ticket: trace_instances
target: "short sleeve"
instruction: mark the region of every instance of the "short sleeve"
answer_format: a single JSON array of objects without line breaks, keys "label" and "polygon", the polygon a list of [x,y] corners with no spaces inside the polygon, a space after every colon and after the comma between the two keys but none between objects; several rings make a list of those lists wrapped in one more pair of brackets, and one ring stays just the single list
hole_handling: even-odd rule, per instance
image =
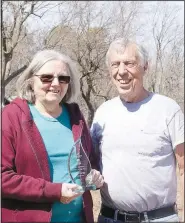
[{"label": "short sleeve", "polygon": [[178,144],[184,143],[184,115],[181,109],[179,109],[173,116],[170,121],[168,125],[168,128],[170,136],[173,149],[175,149]]},{"label": "short sleeve", "polygon": [[100,137],[98,133],[100,128],[101,128],[99,124],[98,117],[98,112],[97,110],[94,116],[92,124],[90,130],[91,135],[94,147],[96,144],[96,147],[99,143],[99,139]]},{"label": "short sleeve", "polygon": [[102,137],[102,133],[104,128],[104,116],[106,116],[102,114],[104,114],[103,110],[103,106],[100,106],[97,110],[94,116],[94,117],[90,130],[91,135],[94,147],[96,148],[99,147],[100,142]]},{"label": "short sleeve", "polygon": [[104,113],[101,106],[97,109],[97,110],[94,117],[90,130],[92,140],[94,149],[96,154],[99,158],[99,169],[102,174],[102,159],[101,142],[104,126],[104,118],[105,118],[103,114]]}]

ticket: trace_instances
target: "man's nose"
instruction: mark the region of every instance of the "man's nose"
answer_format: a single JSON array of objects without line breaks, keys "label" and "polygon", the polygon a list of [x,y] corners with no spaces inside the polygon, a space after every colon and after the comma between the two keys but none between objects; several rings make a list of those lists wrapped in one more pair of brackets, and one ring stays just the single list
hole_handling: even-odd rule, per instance
[{"label": "man's nose", "polygon": [[119,66],[119,74],[122,75],[123,75],[127,72],[125,64],[122,62],[121,62]]}]

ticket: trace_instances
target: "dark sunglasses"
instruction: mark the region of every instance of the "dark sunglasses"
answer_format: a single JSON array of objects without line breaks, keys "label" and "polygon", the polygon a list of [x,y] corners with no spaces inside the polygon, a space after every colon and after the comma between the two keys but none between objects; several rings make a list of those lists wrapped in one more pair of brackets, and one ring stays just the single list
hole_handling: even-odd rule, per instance
[{"label": "dark sunglasses", "polygon": [[58,78],[59,83],[62,83],[69,84],[71,79],[70,76],[65,76],[61,75],[57,77],[53,77],[55,76],[51,74],[43,74],[41,75],[36,75],[34,76],[38,76],[42,82],[43,83],[50,83],[55,79],[53,78]]}]

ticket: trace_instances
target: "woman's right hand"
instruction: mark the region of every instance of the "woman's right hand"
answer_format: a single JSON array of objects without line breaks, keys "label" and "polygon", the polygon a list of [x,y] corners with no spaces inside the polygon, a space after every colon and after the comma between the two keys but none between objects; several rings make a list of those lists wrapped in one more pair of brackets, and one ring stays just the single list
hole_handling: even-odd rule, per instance
[{"label": "woman's right hand", "polygon": [[64,183],[62,184],[61,195],[60,202],[65,203],[63,204],[67,204],[69,203],[77,197],[82,195],[82,193],[78,192],[76,192],[76,190],[79,186],[76,184]]}]

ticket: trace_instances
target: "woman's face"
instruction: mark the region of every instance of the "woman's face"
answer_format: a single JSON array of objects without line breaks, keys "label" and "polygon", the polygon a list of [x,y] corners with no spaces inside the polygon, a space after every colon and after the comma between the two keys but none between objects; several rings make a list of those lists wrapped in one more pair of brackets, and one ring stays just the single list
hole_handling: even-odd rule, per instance
[{"label": "woman's face", "polygon": [[68,65],[63,62],[56,60],[51,60],[53,61],[49,61],[43,65],[39,71],[35,74],[34,73],[33,82],[33,88],[36,100],[36,102],[38,102],[46,104],[59,104],[65,95],[68,89],[68,82],[70,77],[70,73],[68,67]]}]

